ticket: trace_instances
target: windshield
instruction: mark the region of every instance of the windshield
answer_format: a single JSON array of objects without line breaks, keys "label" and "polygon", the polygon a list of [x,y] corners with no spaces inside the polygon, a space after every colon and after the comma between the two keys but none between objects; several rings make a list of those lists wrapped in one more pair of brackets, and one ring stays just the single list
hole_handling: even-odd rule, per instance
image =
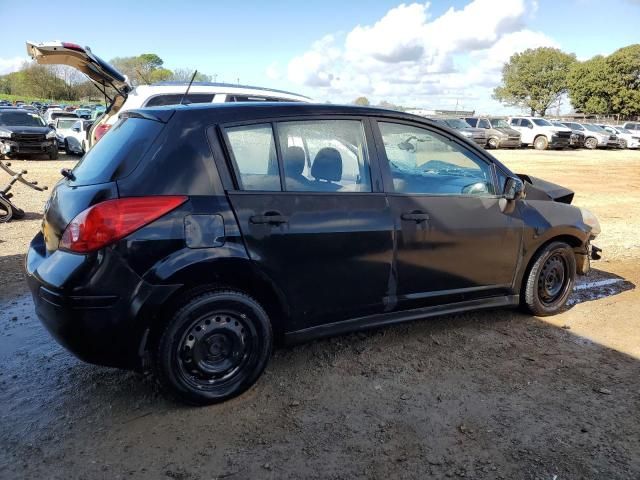
[{"label": "windshield", "polygon": [[12,111],[7,111],[1,112],[0,110],[0,126],[16,126],[39,127],[45,126],[44,122],[39,115],[26,112]]},{"label": "windshield", "polygon": [[463,129],[470,128],[469,124],[463,120],[459,119],[446,119],[445,122],[449,127],[456,129]]},{"label": "windshield", "polygon": [[605,131],[605,130],[598,126],[591,124],[584,124],[583,126],[587,129],[594,132],[605,133],[609,133]]},{"label": "windshield", "polygon": [[509,124],[503,119],[497,118],[493,118],[489,120],[491,121],[490,122],[494,129],[495,128],[510,128]]},{"label": "windshield", "polygon": [[546,120],[542,119],[532,119],[532,120],[536,125],[546,127],[552,126],[552,124]]},{"label": "windshield", "polygon": [[611,128],[615,131],[619,133],[627,134],[631,134],[632,132],[629,130],[625,128],[621,127],[609,127]]}]

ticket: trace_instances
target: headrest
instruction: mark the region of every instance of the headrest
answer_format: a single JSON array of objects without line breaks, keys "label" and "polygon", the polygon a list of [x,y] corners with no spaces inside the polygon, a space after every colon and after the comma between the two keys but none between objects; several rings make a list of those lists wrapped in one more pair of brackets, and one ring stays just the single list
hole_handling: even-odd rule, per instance
[{"label": "headrest", "polygon": [[292,146],[285,149],[284,160],[285,172],[286,176],[291,177],[296,177],[301,175],[304,169],[305,163],[305,155],[304,150],[300,147]]},{"label": "headrest", "polygon": [[342,176],[342,159],[339,151],[334,148],[327,147],[321,149],[317,154],[311,168],[311,175],[317,180],[340,181]]}]

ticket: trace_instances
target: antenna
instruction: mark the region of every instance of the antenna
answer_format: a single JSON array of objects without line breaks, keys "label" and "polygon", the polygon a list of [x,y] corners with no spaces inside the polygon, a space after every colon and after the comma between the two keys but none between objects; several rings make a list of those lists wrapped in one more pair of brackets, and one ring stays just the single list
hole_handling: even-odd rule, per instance
[{"label": "antenna", "polygon": [[197,74],[197,70],[195,70],[193,74],[186,90],[184,94],[181,99],[180,104],[179,102],[180,105],[184,104],[184,101],[196,76]]}]

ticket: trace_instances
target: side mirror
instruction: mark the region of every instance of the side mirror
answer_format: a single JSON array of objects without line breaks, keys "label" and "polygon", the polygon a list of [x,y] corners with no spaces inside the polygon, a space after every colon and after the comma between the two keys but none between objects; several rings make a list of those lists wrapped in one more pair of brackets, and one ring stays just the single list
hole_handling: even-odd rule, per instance
[{"label": "side mirror", "polygon": [[504,198],[507,200],[512,201],[524,198],[525,194],[525,184],[520,178],[511,177],[506,180],[505,184],[504,193]]},{"label": "side mirror", "polygon": [[529,123],[527,126],[527,128],[532,129],[533,129],[533,124]]}]

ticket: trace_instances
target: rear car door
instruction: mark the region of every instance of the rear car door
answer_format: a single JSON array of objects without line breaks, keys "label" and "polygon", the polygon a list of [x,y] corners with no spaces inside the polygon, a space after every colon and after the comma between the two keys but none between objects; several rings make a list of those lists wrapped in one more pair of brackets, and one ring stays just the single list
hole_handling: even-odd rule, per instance
[{"label": "rear car door", "polygon": [[388,288],[393,250],[393,220],[383,191],[379,172],[367,142],[367,124],[360,118],[297,119],[223,126],[220,132],[228,153],[228,159],[235,178],[233,187],[228,194],[239,223],[250,257],[283,292],[291,309],[292,323],[295,330],[383,311]]},{"label": "rear car door", "polygon": [[502,212],[499,203],[502,191],[498,184],[495,166],[475,148],[467,145],[446,132],[422,125],[381,119],[376,121],[373,129],[381,159],[381,169],[396,230],[396,257],[397,285],[396,298],[401,308],[414,308],[427,305],[454,302],[510,293],[520,250],[523,223],[515,214]]}]

